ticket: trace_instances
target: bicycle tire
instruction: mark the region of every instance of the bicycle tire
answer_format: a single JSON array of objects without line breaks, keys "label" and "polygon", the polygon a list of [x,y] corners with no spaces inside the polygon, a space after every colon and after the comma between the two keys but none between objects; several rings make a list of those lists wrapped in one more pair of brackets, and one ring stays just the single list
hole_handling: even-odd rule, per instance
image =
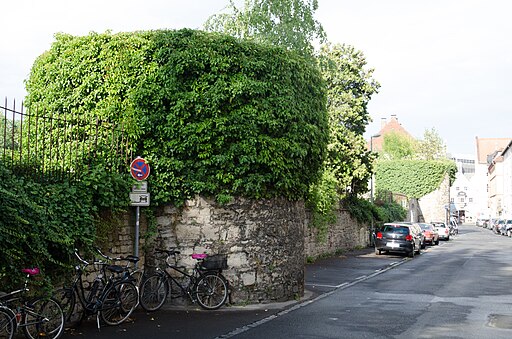
[{"label": "bicycle tire", "polygon": [[34,339],[44,337],[50,339],[56,339],[63,333],[64,325],[64,313],[59,303],[54,298],[36,298],[28,304],[30,311],[27,311],[23,318],[23,327],[25,336],[30,339]]},{"label": "bicycle tire", "polygon": [[71,327],[75,327],[80,324],[84,317],[84,311],[82,306],[80,302],[77,302],[77,297],[75,292],[73,288],[67,287],[63,287],[56,290],[53,297],[56,301],[58,301],[63,311],[64,315],[65,324]]},{"label": "bicycle tire", "polygon": [[132,282],[126,281],[117,281],[108,288],[101,299],[100,314],[101,319],[107,324],[113,326],[123,323],[131,314],[138,304],[138,291],[136,286]]},{"label": "bicycle tire", "polygon": [[196,300],[202,308],[209,310],[214,310],[220,308],[227,301],[228,291],[227,281],[220,273],[214,272],[207,272],[198,280],[194,287],[194,292]]},{"label": "bicycle tire", "polygon": [[8,307],[0,306],[0,339],[12,339],[17,328],[16,317],[14,312]]},{"label": "bicycle tire", "polygon": [[156,273],[143,280],[140,292],[140,304],[145,311],[151,312],[155,311],[161,308],[166,301],[168,296],[169,286],[166,275],[160,273]]}]

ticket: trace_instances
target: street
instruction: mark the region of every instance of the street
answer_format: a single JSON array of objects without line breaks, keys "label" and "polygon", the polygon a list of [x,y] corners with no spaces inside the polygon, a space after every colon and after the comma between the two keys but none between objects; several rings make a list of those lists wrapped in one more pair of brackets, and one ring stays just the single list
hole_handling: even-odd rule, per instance
[{"label": "street", "polygon": [[459,226],[459,235],[434,247],[424,250],[422,254],[412,259],[390,254],[376,256],[370,248],[319,261],[306,267],[306,298],[298,302],[249,306],[226,307],[218,311],[203,311],[196,308],[170,305],[162,310],[149,315],[138,309],[132,322],[116,327],[103,327],[98,331],[94,319],[90,319],[76,331],[67,331],[63,338],[144,338],[340,338],[510,338],[512,334],[512,297],[510,290],[512,247],[512,239],[494,234],[489,230],[469,225]]}]

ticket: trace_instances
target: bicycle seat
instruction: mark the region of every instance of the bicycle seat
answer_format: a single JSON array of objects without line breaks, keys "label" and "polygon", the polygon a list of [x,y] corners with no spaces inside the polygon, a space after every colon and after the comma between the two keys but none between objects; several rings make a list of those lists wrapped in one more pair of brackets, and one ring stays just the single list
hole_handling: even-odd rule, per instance
[{"label": "bicycle seat", "polygon": [[205,253],[195,253],[191,255],[193,259],[200,260],[205,259],[208,255]]},{"label": "bicycle seat", "polygon": [[40,269],[37,267],[33,267],[35,268],[26,268],[22,269],[22,272],[27,274],[31,276],[34,276],[39,274],[40,273]]}]

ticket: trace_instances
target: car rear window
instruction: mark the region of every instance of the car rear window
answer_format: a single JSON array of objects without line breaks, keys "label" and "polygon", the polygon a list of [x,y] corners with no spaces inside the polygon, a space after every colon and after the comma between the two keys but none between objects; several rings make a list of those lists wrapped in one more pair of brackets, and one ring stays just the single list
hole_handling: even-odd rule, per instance
[{"label": "car rear window", "polygon": [[394,233],[399,234],[405,234],[405,235],[409,234],[409,228],[404,226],[392,225],[384,225],[383,231],[386,232]]}]

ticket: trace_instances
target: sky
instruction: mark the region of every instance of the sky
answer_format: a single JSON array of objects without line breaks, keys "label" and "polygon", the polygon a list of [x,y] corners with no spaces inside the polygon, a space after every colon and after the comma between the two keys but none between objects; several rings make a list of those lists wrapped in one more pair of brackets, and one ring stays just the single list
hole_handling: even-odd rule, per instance
[{"label": "sky", "polygon": [[[512,95],[512,19],[512,0],[318,0],[319,7],[314,16],[323,25],[330,43],[348,44],[363,52],[369,68],[374,68],[374,77],[381,85],[379,92],[372,97],[367,110],[374,121],[367,126],[366,139],[379,132],[383,118],[388,120],[394,114],[404,128],[417,138],[422,139],[425,131],[434,129],[444,141],[450,154],[474,155],[476,151],[475,138],[512,138],[512,107],[509,102]],[[0,2],[0,99],[3,107],[5,98],[11,108],[15,99],[18,108],[25,94],[24,83],[36,58],[51,46],[55,33],[61,32],[76,35],[86,35],[92,32],[102,33],[109,30],[114,33],[140,30],[189,28],[200,29],[208,17],[223,11],[229,0],[90,0],[86,1],[54,0],[19,0]]]}]

